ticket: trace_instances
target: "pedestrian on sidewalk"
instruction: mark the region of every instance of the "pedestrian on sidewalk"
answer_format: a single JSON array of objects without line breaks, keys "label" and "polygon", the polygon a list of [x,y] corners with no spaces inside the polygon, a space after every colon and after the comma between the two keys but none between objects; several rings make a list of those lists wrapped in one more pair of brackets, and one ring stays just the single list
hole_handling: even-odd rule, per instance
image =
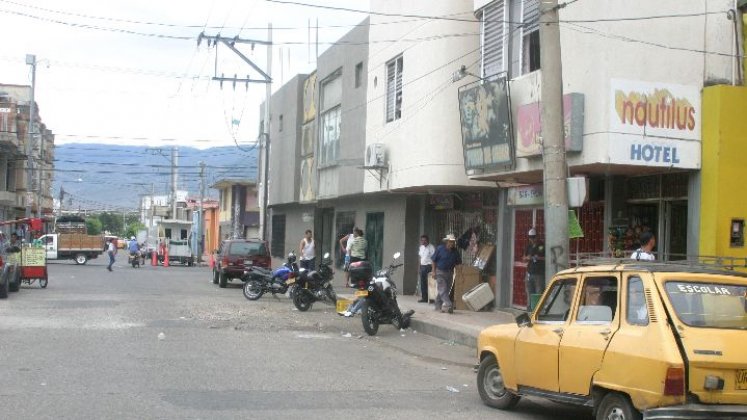
[{"label": "pedestrian on sidewalk", "polygon": [[523,261],[527,263],[527,267],[525,281],[527,298],[527,302],[530,303],[532,294],[543,294],[545,287],[545,247],[542,241],[537,238],[537,233],[535,228],[531,228],[528,232],[529,241],[524,252]]},{"label": "pedestrian on sidewalk", "polygon": [[114,244],[114,240],[112,239],[108,239],[107,242],[107,253],[109,257],[109,263],[107,267],[108,272],[109,271],[113,271],[112,267],[115,261],[115,256],[117,252],[117,248]]},{"label": "pedestrian on sidewalk", "polygon": [[[367,247],[368,245],[361,229],[355,227],[354,232],[354,238],[349,250],[350,259],[350,263],[367,260]],[[351,317],[360,311],[363,302],[363,298],[359,298],[352,303],[349,308],[343,315],[347,317]],[[359,285],[353,285],[353,287],[357,287]]]},{"label": "pedestrian on sidewalk", "polygon": [[435,311],[453,313],[453,303],[450,298],[450,294],[452,286],[455,266],[462,264],[460,252],[456,247],[456,237],[452,234],[448,234],[443,240],[443,244],[439,245],[432,257],[432,269],[431,276],[435,276],[437,284],[438,294],[435,301]]},{"label": "pedestrian on sidewalk", "polygon": [[344,260],[343,270],[345,273],[345,281],[346,287],[350,287],[349,276],[350,253],[350,248],[355,237],[354,233],[355,229],[354,227],[353,230],[350,234],[343,235],[339,240],[340,251],[342,256]]},{"label": "pedestrian on sidewalk", "polygon": [[429,274],[432,270],[432,264],[433,262],[431,258],[435,252],[435,249],[433,245],[429,243],[429,239],[428,235],[424,234],[420,237],[419,255],[420,261],[419,277],[421,298],[418,302],[423,303],[428,303],[428,280]]},{"label": "pedestrian on sidewalk", "polygon": [[312,230],[306,229],[304,238],[301,241],[299,246],[300,262],[300,268],[304,268],[312,272],[315,268],[315,249],[316,243],[312,236]]}]

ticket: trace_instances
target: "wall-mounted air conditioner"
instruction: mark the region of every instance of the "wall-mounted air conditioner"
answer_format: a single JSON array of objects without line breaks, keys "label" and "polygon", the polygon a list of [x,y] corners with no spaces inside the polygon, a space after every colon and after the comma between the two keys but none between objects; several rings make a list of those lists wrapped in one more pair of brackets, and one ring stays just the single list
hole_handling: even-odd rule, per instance
[{"label": "wall-mounted air conditioner", "polygon": [[381,143],[374,143],[368,145],[366,149],[365,162],[365,168],[383,168],[387,166],[386,156],[385,145]]}]

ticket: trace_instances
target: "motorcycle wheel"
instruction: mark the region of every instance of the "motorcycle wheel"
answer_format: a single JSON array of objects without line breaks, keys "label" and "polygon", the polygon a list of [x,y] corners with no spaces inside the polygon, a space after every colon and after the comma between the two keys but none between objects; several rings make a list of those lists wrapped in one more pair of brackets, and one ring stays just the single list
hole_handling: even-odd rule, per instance
[{"label": "motorcycle wheel", "polygon": [[249,300],[257,300],[263,295],[264,291],[261,282],[257,280],[250,280],[244,283],[243,292],[244,296]]},{"label": "motorcycle wheel", "polygon": [[374,308],[370,307],[369,302],[365,299],[361,307],[361,316],[363,327],[368,335],[373,336],[377,334],[379,325],[378,317]]},{"label": "motorcycle wheel", "polygon": [[313,298],[310,293],[306,290],[301,290],[296,293],[293,298],[293,302],[296,308],[300,311],[304,312],[309,310],[312,306],[313,302]]}]

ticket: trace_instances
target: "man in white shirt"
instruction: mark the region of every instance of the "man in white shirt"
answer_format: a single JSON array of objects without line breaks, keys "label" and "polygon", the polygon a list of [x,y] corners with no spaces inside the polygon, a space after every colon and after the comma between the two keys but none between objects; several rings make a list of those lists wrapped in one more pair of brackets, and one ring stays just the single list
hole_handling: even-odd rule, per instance
[{"label": "man in white shirt", "polygon": [[419,273],[420,283],[421,299],[417,302],[428,303],[428,276],[432,269],[432,260],[431,258],[435,251],[433,245],[429,243],[429,237],[424,234],[420,238],[419,254],[420,264]]},{"label": "man in white shirt", "polygon": [[305,269],[309,271],[314,271],[315,267],[315,247],[316,243],[312,236],[312,230],[306,230],[304,238],[301,241],[299,246],[300,260],[300,267]]},{"label": "man in white shirt", "polygon": [[654,261],[655,257],[652,251],[655,246],[656,241],[654,235],[649,231],[644,231],[640,236],[640,248],[633,252],[630,257],[631,259],[649,261]]}]

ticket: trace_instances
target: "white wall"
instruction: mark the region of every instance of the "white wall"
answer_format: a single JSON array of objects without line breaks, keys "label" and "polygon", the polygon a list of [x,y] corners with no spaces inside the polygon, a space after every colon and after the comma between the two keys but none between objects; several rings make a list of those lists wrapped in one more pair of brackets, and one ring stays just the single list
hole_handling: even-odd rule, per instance
[{"label": "white wall", "polygon": [[[385,143],[390,164],[387,178],[380,182],[370,173],[366,174],[364,192],[424,188],[429,186],[494,185],[470,180],[465,175],[458,108],[457,89],[460,83],[452,83],[451,76],[462,65],[469,65],[476,74],[479,67],[479,23],[443,20],[390,17],[371,15],[368,73],[368,95],[366,143]],[[385,0],[371,0],[371,10],[379,12],[435,16],[452,15],[463,18],[474,19],[472,0],[436,0],[416,2]],[[402,118],[386,124],[386,62],[403,53],[403,93]],[[388,21],[406,21],[398,24],[380,24]],[[424,39],[446,35],[450,36],[438,39]],[[385,40],[400,40],[391,43]]]}]

